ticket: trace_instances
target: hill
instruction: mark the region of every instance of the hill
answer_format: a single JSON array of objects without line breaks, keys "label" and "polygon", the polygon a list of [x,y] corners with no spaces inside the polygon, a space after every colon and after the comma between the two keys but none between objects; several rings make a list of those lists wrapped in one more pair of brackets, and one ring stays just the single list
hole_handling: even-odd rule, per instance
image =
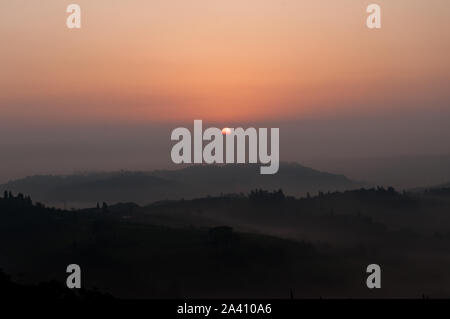
[{"label": "hill", "polygon": [[253,188],[276,189],[282,188],[286,194],[298,196],[321,191],[332,191],[358,188],[362,185],[353,181],[344,176],[322,172],[293,163],[282,163],[278,174],[272,175],[260,175],[258,165],[229,165],[217,166],[205,165],[191,166],[176,170],[161,170],[146,172],[136,172],[124,171],[101,173],[89,173],[60,176],[50,175],[39,175],[16,180],[0,185],[0,189],[29,194],[36,200],[60,207],[85,207],[92,206],[99,202],[113,203],[130,201],[140,204],[146,204],[161,200],[221,195],[219,194],[246,192]]},{"label": "hill", "polygon": [[[29,197],[7,193],[0,201],[0,266],[17,283],[31,285],[41,282],[64,282],[66,277],[65,269],[68,264],[77,263],[82,267],[84,287],[120,297],[149,298],[208,298],[221,297],[230,298],[287,297],[292,293],[296,298],[305,297],[419,297],[426,295],[432,298],[448,297],[450,231],[447,213],[450,205],[450,195],[435,196],[398,193],[391,189],[374,189],[339,192],[303,198],[286,197],[282,192],[253,191],[248,195],[237,195],[161,202],[146,206],[124,203],[107,207],[68,211],[34,204]],[[367,264],[378,263],[383,269],[383,285],[390,289],[368,290],[365,285]],[[0,280],[0,290],[12,290],[9,280]],[[53,291],[59,294],[62,290],[57,287]],[[362,209],[357,213],[350,208]]]}]

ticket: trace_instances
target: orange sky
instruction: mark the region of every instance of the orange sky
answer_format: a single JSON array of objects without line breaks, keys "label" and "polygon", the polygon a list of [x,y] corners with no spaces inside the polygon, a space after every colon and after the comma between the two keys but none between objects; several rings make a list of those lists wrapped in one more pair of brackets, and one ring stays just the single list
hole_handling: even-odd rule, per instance
[{"label": "orange sky", "polygon": [[[450,2],[446,0],[419,0],[373,1],[382,5],[382,30],[368,30],[365,25],[367,1],[351,0],[285,1],[253,0],[240,1],[206,0],[191,1],[85,0],[70,1],[56,0],[2,0],[0,4],[0,34],[3,43],[1,47],[0,98],[1,122],[22,121],[82,121],[86,119],[138,122],[191,120],[197,118],[209,121],[245,121],[296,118],[344,113],[388,112],[395,108],[430,108],[447,105],[449,100],[448,85],[450,78]],[[66,29],[66,6],[74,2],[80,4],[82,11],[82,27],[79,31]]]}]

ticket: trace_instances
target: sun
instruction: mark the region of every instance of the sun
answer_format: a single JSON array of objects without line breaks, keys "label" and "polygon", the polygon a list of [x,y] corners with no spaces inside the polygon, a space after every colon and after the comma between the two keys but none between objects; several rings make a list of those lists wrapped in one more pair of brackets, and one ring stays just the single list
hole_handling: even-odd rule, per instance
[{"label": "sun", "polygon": [[227,127],[226,127],[222,129],[222,133],[223,135],[227,135],[231,134],[231,129]]}]

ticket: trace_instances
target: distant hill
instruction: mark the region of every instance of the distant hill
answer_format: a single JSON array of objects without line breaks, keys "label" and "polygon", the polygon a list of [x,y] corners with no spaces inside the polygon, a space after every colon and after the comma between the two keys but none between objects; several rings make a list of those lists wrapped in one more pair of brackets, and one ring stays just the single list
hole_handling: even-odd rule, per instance
[{"label": "distant hill", "polygon": [[121,171],[102,173],[88,173],[59,176],[53,175],[38,175],[8,182],[0,186],[0,190],[6,190],[30,194],[34,200],[61,207],[66,203],[67,207],[86,207],[102,201],[110,203],[131,201],[140,204],[146,204],[160,200],[201,197],[202,196],[244,192],[257,188],[273,190],[281,188],[288,195],[302,196],[308,192],[313,194],[319,191],[324,192],[360,188],[362,184],[350,180],[344,176],[322,172],[294,163],[282,163],[278,173],[274,175],[259,175],[259,165],[203,165],[191,166],[176,170],[161,170],[146,172]]},{"label": "distant hill", "polygon": [[446,182],[448,183],[443,183],[435,185],[427,186],[416,187],[408,189],[409,192],[415,193],[434,192],[443,192],[450,191],[450,182]]},{"label": "distant hill", "polygon": [[447,183],[443,184],[441,184],[436,186],[430,187],[428,188],[437,189],[443,189],[450,188],[450,182]]},{"label": "distant hill", "polygon": [[450,181],[450,155],[421,155],[419,156],[403,156],[356,158],[339,158],[317,159],[302,162],[306,165],[318,169],[336,173],[343,174],[351,179],[362,181],[366,181],[376,185],[391,186],[397,189],[407,189],[424,186],[439,185]]}]

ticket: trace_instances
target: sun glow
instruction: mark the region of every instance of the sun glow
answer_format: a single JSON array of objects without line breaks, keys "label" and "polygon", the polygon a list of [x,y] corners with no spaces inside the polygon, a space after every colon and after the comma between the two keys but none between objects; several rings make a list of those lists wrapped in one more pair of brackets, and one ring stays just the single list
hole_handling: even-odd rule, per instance
[{"label": "sun glow", "polygon": [[231,129],[227,127],[226,127],[222,129],[222,133],[223,135],[227,135],[231,134]]}]

